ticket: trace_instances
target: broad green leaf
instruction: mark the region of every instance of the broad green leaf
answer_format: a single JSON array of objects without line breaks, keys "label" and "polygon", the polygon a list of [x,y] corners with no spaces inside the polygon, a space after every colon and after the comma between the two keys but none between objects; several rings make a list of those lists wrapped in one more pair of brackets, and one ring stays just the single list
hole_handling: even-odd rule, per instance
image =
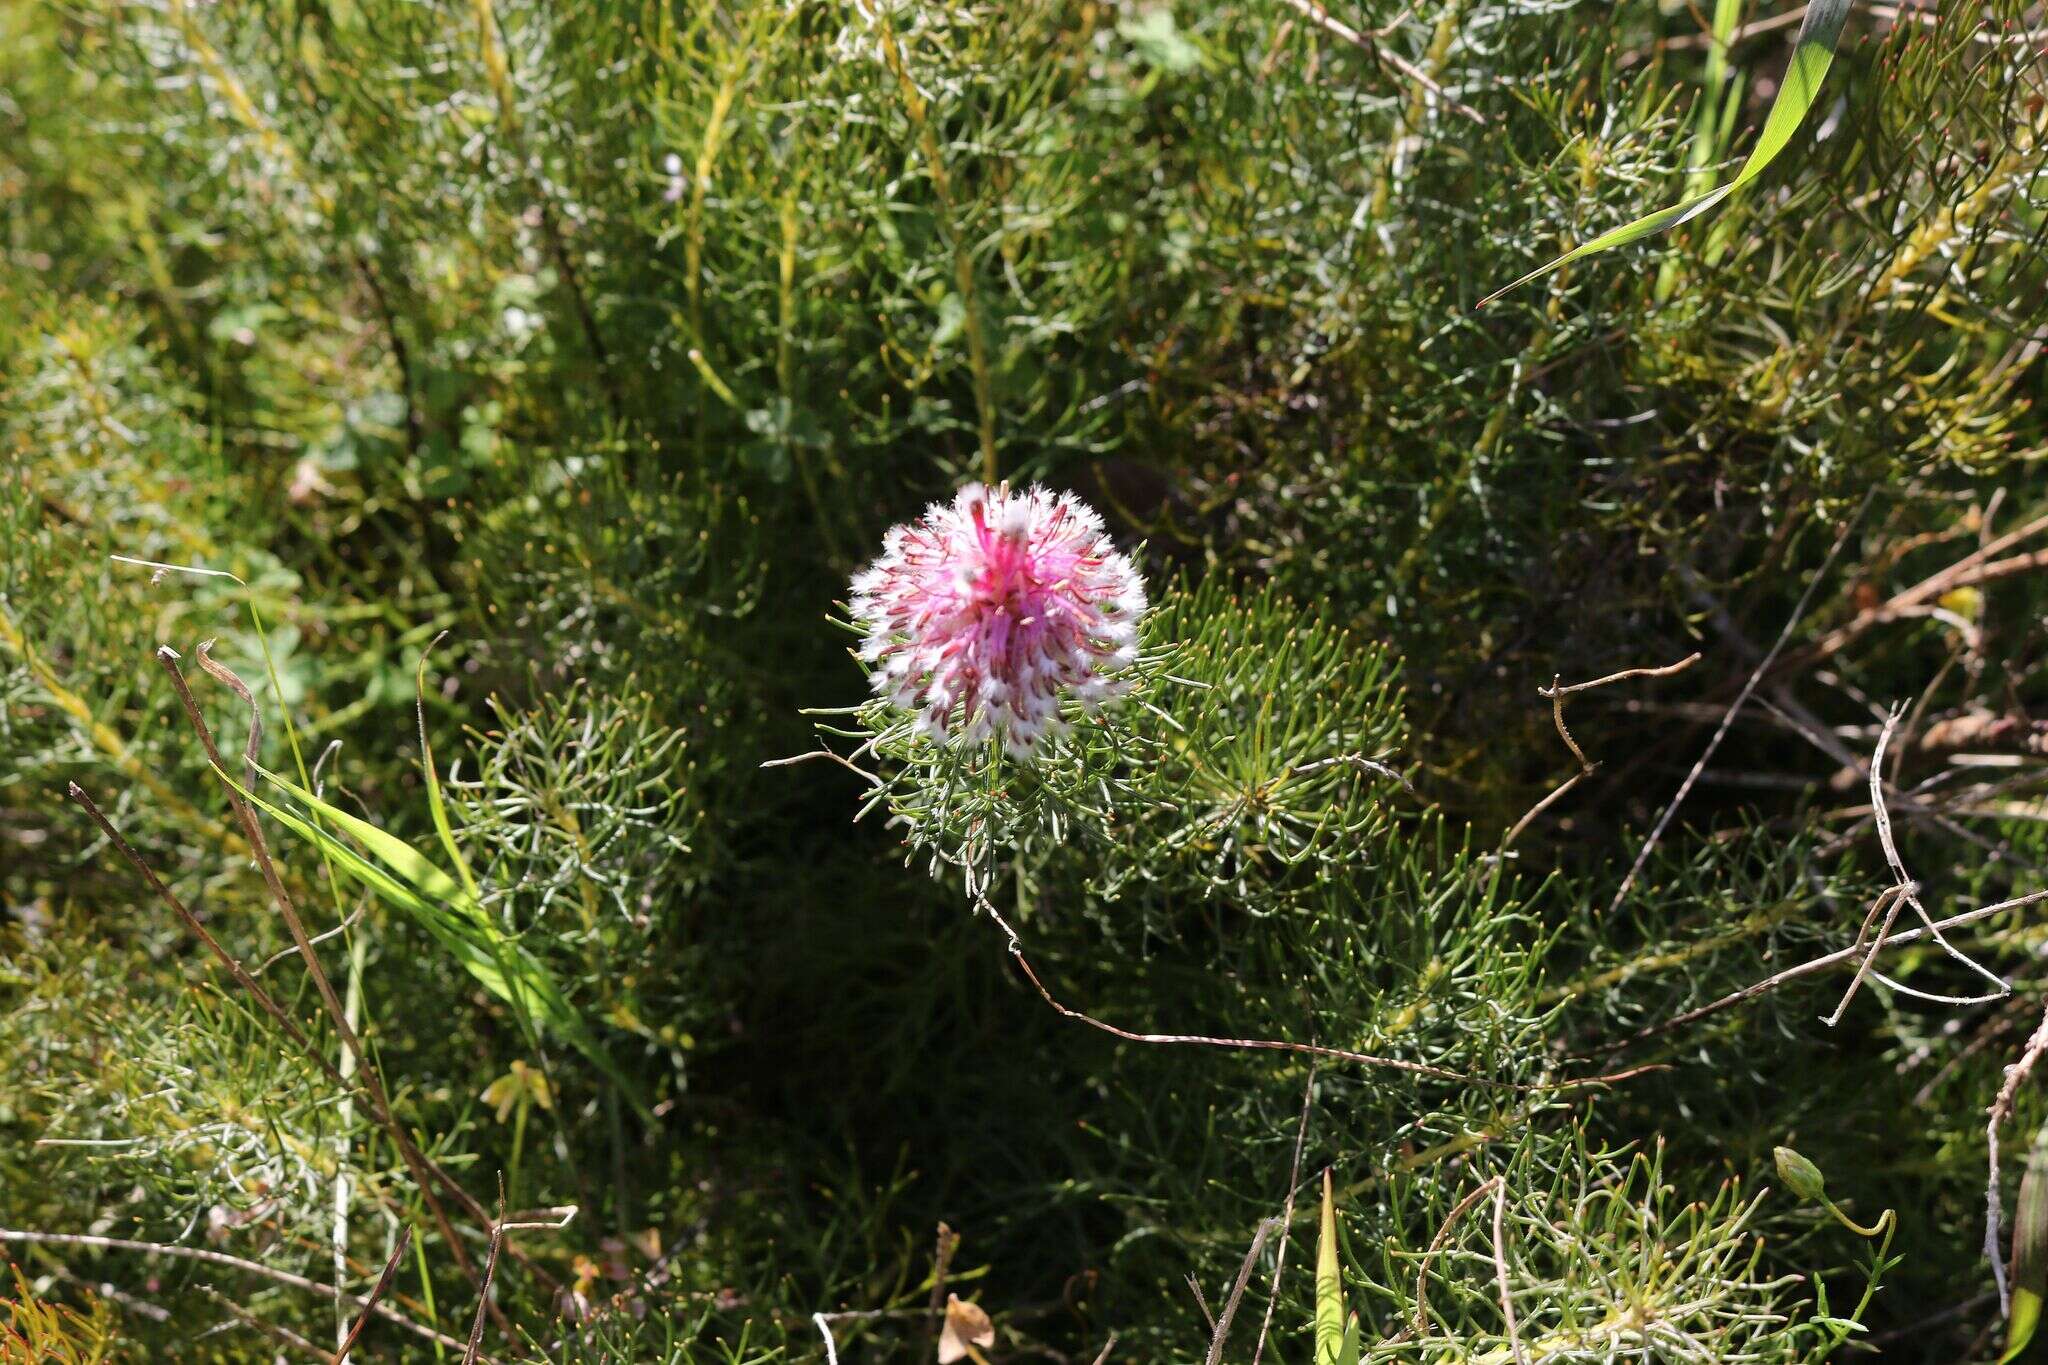
[{"label": "broad green leaf", "polygon": [[1796,37],[1793,55],[1757,142],[1735,177],[1720,187],[1632,221],[1581,244],[1481,300],[1479,307],[1568,263],[1654,235],[1703,214],[1757,178],[1786,147],[1816,101],[1835,52],[1851,0],[1811,0]]},{"label": "broad green leaf", "polygon": [[2011,1260],[2012,1289],[2006,1347],[1998,1365],[2018,1360],[2026,1353],[2039,1328],[2044,1299],[2048,1294],[2048,1123],[2037,1134],[2022,1177],[2015,1214]]},{"label": "broad green leaf", "polygon": [[[1355,1322],[1347,1334],[1340,1274],[1331,1175],[1327,1169],[1324,1175],[1316,1276],[1316,1300],[1314,1317],[1315,1365],[1345,1365],[1347,1359],[1355,1361],[1357,1346]],[[1350,1342],[1350,1356],[1345,1355],[1347,1336]]]},{"label": "broad green leaf", "polygon": [[295,800],[359,841],[376,860],[420,895],[459,909],[474,917],[484,914],[474,898],[466,897],[451,877],[405,842],[371,824],[320,799],[280,775],[258,766],[256,771],[268,781],[292,795]]},{"label": "broad green leaf", "polygon": [[361,841],[376,857],[375,862],[308,818],[247,790],[218,767],[215,773],[242,797],[326,854],[339,871],[359,882],[417,922],[475,979],[520,1014],[565,1039],[626,1092],[635,1108],[645,1115],[649,1110],[632,1081],[623,1074],[557,984],[544,962],[494,923],[476,900],[465,895],[445,873],[398,838],[317,798],[283,778],[259,768],[264,778],[289,792],[323,819]]},{"label": "broad green leaf", "polygon": [[416,709],[424,775],[426,780],[430,812],[440,842],[453,863],[464,890],[472,902],[481,904],[481,893],[455,838],[447,815],[424,717],[424,680],[427,652],[423,650],[416,667]]}]

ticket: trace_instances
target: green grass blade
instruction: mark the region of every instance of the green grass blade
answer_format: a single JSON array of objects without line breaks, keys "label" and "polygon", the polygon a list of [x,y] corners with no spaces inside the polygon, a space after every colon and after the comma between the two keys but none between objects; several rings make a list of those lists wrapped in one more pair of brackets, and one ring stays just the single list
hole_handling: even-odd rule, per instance
[{"label": "green grass blade", "polygon": [[2024,1359],[2038,1332],[2044,1300],[2048,1295],[2048,1124],[2037,1133],[2020,1185],[2014,1221],[2011,1263],[2012,1287],[2006,1346],[1999,1359],[1999,1365]]},{"label": "green grass blade", "polygon": [[416,666],[416,712],[423,767],[431,816],[439,839],[455,868],[464,890],[471,900],[480,904],[482,895],[453,834],[442,793],[424,715],[424,685],[427,656],[442,637],[438,636],[421,654]]},{"label": "green grass blade", "polygon": [[448,875],[396,837],[311,795],[288,781],[259,767],[258,772],[371,850],[374,861],[310,819],[243,788],[235,779],[216,767],[219,776],[253,805],[320,849],[338,869],[414,920],[477,981],[512,1009],[566,1040],[626,1093],[634,1108],[646,1116],[649,1110],[637,1087],[619,1068],[558,985],[544,963],[494,923],[475,899],[465,896]]},{"label": "green grass blade", "polygon": [[1850,7],[1850,0],[1812,0],[1796,37],[1793,56],[1754,148],[1734,178],[1716,189],[1652,213],[1589,240],[1482,299],[1477,306],[1482,308],[1501,296],[1568,263],[1652,236],[1700,215],[1757,178],[1786,147],[1816,101],[1831,63]]},{"label": "green grass blade", "polygon": [[421,896],[456,909],[469,916],[478,918],[483,912],[476,898],[466,895],[451,877],[405,842],[375,826],[324,801],[280,775],[258,766],[257,772],[268,781],[290,794],[296,801],[323,820],[328,820],[362,844],[376,861]]}]

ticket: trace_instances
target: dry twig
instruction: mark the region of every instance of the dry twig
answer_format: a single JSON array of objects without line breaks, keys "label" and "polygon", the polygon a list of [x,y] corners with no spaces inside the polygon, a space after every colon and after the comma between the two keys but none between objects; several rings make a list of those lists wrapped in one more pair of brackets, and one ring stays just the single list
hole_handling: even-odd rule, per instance
[{"label": "dry twig", "polygon": [[1698,780],[1729,731],[1737,715],[1779,655],[1808,608],[1818,588],[1875,495],[1874,487],[1842,528],[1818,570],[1812,576],[1775,642],[1753,671],[1723,717],[1706,748],[1659,817],[1607,908],[1610,915],[1620,907],[1675,814]]},{"label": "dry twig", "polygon": [[1220,1315],[1216,1321],[1211,1343],[1205,1359],[1205,1365],[1220,1365],[1224,1345],[1259,1255],[1267,1239],[1280,1224],[1278,1218],[1268,1218],[1259,1224]]},{"label": "dry twig", "polygon": [[159,1255],[220,1266],[251,1274],[328,1299],[340,1299],[391,1322],[413,1334],[446,1347],[462,1349],[465,1344],[417,1322],[383,1303],[371,1300],[368,1296],[346,1294],[329,1285],[263,1264],[208,1249],[145,1242],[85,1234],[69,1234],[0,1228],[0,1242],[84,1247],[99,1250],[122,1250]]},{"label": "dry twig", "polygon": [[412,1243],[411,1227],[401,1226],[398,1237],[378,1279],[367,1297],[362,1311],[342,1341],[334,1358],[337,1365],[347,1365],[349,1355],[376,1305],[388,1292],[395,1279],[403,1258]]},{"label": "dry twig", "polygon": [[1599,765],[1588,757],[1574,739],[1565,723],[1564,704],[1566,697],[1616,682],[1639,677],[1663,678],[1684,671],[1700,660],[1702,654],[1695,652],[1681,660],[1668,666],[1630,668],[1583,683],[1565,685],[1555,676],[1551,687],[1538,689],[1540,695],[1552,701],[1554,722],[1560,737],[1580,765],[1580,769],[1530,808],[1515,824],[1503,839],[1501,846],[1504,850],[1538,816],[1596,770]]},{"label": "dry twig", "polygon": [[[1836,967],[1857,958],[1862,950],[1859,943],[1782,971],[1707,1004],[1642,1029],[1626,1037],[1592,1049],[1587,1055],[1598,1055],[1617,1050],[1679,1028],[1758,997],[1799,978]],[[1928,926],[1900,932],[1888,941],[1895,946],[1928,937],[1931,930],[1944,931],[1968,925],[2005,912],[2048,900],[2048,888],[1947,917]]]},{"label": "dry twig", "polygon": [[1614,1083],[1663,1068],[1662,1064],[1650,1064],[1592,1076],[1549,1082],[1526,1083],[1482,1077],[1421,1063],[1321,1045],[1274,1039],[1255,1039],[1186,1034],[1140,1033],[1120,1028],[1064,1004],[1051,994],[1023,951],[1019,935],[983,896],[976,902],[1007,936],[1011,955],[1041,997],[1057,1013],[1124,1040],[1146,1044],[1203,1046],[1227,1050],[1275,1051],[1389,1069],[1470,1086],[1479,1086],[1520,1093],[1552,1092]]},{"label": "dry twig", "polygon": [[1295,1201],[1299,1186],[1299,1173],[1314,1090],[1315,1070],[1312,1063],[1304,1087],[1303,1105],[1298,1123],[1286,1196],[1281,1217],[1282,1231],[1267,1304],[1251,1365],[1259,1365],[1275,1307],[1291,1234]]},{"label": "dry twig", "polygon": [[1427,1333],[1427,1276],[1432,1260],[1448,1239],[1460,1219],[1475,1205],[1489,1194],[1499,1195],[1504,1187],[1504,1177],[1496,1175],[1484,1182],[1466,1195],[1449,1213],[1433,1238],[1418,1267],[1416,1286],[1416,1308],[1409,1330],[1418,1338]]},{"label": "dry twig", "polygon": [[[504,1197],[501,1182],[499,1218],[492,1223],[491,1236],[479,1290],[479,1302],[461,1365],[478,1365],[487,1309],[496,1310],[490,1296],[495,1269],[508,1232],[527,1230],[559,1230],[568,1226],[578,1213],[577,1206],[565,1206],[534,1211],[542,1216],[507,1221],[502,1211]],[[502,1319],[502,1315],[494,1310],[490,1315]]]},{"label": "dry twig", "polygon": [[[434,1192],[435,1177],[462,1203],[471,1216],[488,1226],[488,1214],[452,1178],[427,1162],[409,1133],[392,1112],[374,1061],[369,1058],[313,948],[302,920],[269,852],[267,841],[251,807],[231,785],[227,787],[228,802],[256,858],[259,871],[342,1043],[359,1061],[357,1076],[375,1117],[393,1139],[459,1268],[475,1283],[481,1283],[475,1268]],[[181,670],[177,653],[167,645],[159,647],[156,657],[168,676],[208,759],[222,776],[228,771],[213,736]],[[230,672],[220,665],[208,663],[208,672],[217,678]],[[234,688],[245,701],[254,701],[245,685]]]},{"label": "dry twig", "polygon": [[1494,1187],[1494,1205],[1492,1225],[1493,1258],[1506,1330],[1517,1365],[1527,1365],[1527,1358],[1519,1338],[1518,1320],[1513,1305],[1505,1254],[1504,1222],[1505,1204],[1505,1181],[1501,1180]]},{"label": "dry twig", "polygon": [[1451,95],[1434,79],[1419,67],[1385,47],[1375,35],[1355,29],[1334,18],[1315,0],[1285,0],[1288,6],[1327,33],[1367,53],[1386,66],[1418,85],[1463,117],[1483,126],[1489,121],[1480,112]]},{"label": "dry twig", "polygon": [[2011,1317],[2010,1291],[2002,1254],[2002,1208],[2000,1190],[2000,1126],[2010,1115],[2020,1085],[2035,1067],[2044,1051],[2048,1051],[2048,1012],[2044,1012],[2042,1022],[2028,1039],[2019,1058],[2006,1069],[2001,1087],[1987,1115],[1987,1164],[1985,1254],[1992,1267],[2003,1316]]}]

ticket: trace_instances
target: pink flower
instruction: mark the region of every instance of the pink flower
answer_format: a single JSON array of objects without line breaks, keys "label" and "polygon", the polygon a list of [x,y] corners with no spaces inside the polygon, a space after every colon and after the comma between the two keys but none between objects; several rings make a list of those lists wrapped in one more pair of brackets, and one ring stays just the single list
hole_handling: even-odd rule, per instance
[{"label": "pink flower", "polygon": [[920,520],[891,528],[879,559],[852,580],[852,615],[867,634],[859,653],[873,668],[870,681],[878,694],[919,715],[918,730],[930,737],[977,743],[999,736],[1012,756],[1030,757],[1042,739],[1065,732],[1059,703],[1071,698],[1089,712],[1129,691],[1146,595],[1135,566],[1112,546],[1099,516],[1077,498],[1035,487],[1021,493],[970,484],[949,505],[933,504]]}]

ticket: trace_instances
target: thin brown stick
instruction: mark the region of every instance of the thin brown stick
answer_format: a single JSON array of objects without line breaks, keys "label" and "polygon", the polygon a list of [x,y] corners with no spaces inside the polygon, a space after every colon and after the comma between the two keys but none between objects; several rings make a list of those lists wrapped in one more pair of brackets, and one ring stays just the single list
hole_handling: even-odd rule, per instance
[{"label": "thin brown stick", "polygon": [[1560,737],[1580,766],[1580,771],[1567,779],[1534,805],[1509,829],[1500,846],[1505,850],[1530,823],[1580,782],[1593,774],[1598,765],[1587,756],[1571,734],[1565,722],[1564,703],[1567,697],[1617,682],[1642,677],[1659,678],[1671,676],[1684,671],[1699,661],[1702,655],[1696,652],[1671,665],[1625,669],[1591,681],[1561,686],[1561,679],[1556,675],[1550,688],[1538,688],[1539,695],[1552,701],[1554,723]]},{"label": "thin brown stick", "polygon": [[1220,1365],[1222,1352],[1237,1311],[1266,1240],[1280,1224],[1278,1219],[1268,1218],[1259,1224],[1216,1324],[1208,1352],[1205,1358],[1205,1365]]},{"label": "thin brown stick", "polygon": [[1493,1258],[1507,1334],[1517,1365],[1527,1365],[1527,1358],[1519,1338],[1518,1320],[1513,1305],[1505,1254],[1504,1222],[1505,1202],[1505,1183],[1503,1179],[1494,1188],[1494,1206],[1492,1224]]},{"label": "thin brown stick", "polygon": [[352,1088],[339,1071],[238,959],[226,950],[183,902],[164,884],[76,781],[67,785],[68,796],[80,806],[122,857],[132,865],[159,900],[163,901],[291,1041],[333,1081],[344,1088]]},{"label": "thin brown stick", "polygon": [[243,1324],[292,1348],[307,1354],[324,1365],[339,1365],[337,1356],[282,1325],[257,1317],[228,1296],[211,1287],[202,1285],[201,1290]]},{"label": "thin brown stick", "polygon": [[[481,1283],[473,1263],[434,1192],[435,1176],[480,1223],[488,1226],[492,1220],[478,1202],[436,1166],[432,1168],[392,1111],[376,1067],[347,1018],[346,1012],[313,947],[303,922],[271,856],[260,825],[248,803],[229,784],[226,796],[257,860],[259,871],[344,1046],[356,1055],[361,1086],[377,1121],[390,1133],[456,1263],[473,1284]],[[171,680],[177,696],[210,762],[224,775],[227,770],[213,736],[183,674],[177,653],[166,644],[157,650],[157,659]],[[236,690],[243,699],[253,700],[245,685]],[[216,664],[207,670],[217,676],[227,670]]]},{"label": "thin brown stick", "polygon": [[503,1241],[503,1212],[504,1198],[501,1178],[499,1201],[499,1219],[493,1222],[490,1240],[478,1289],[479,1298],[471,1329],[462,1360],[462,1365],[475,1365],[480,1352],[495,1271]]},{"label": "thin brown stick", "polygon": [[1594,1076],[1539,1083],[1516,1082],[1478,1076],[1421,1063],[1321,1045],[1274,1039],[1254,1039],[1185,1034],[1141,1033],[1123,1029],[1065,1005],[1052,995],[1022,950],[1021,939],[987,900],[981,897],[979,905],[1008,937],[1011,956],[1047,1004],[1061,1015],[1127,1041],[1157,1045],[1203,1046],[1225,1050],[1276,1051],[1388,1069],[1462,1084],[1522,1093],[1550,1092],[1614,1083],[1665,1068],[1660,1064],[1649,1064]]},{"label": "thin brown stick", "polygon": [[501,1176],[500,1215],[491,1225],[491,1236],[479,1289],[479,1302],[461,1365],[479,1365],[486,1314],[503,1324],[503,1316],[490,1297],[495,1270],[508,1232],[526,1230],[561,1230],[577,1216],[578,1209],[574,1206],[535,1211],[549,1215],[549,1219],[506,1220],[503,1213],[503,1193]]},{"label": "thin brown stick", "polygon": [[1617,682],[1638,678],[1665,678],[1685,671],[1701,660],[1702,655],[1697,651],[1670,665],[1634,667],[1622,670],[1585,682],[1560,686],[1554,683],[1550,689],[1539,689],[1539,694],[1547,698],[1560,698],[1610,685]]},{"label": "thin brown stick", "polygon": [[1206,1326],[1213,1339],[1217,1327],[1216,1319],[1208,1304],[1198,1276],[1191,1272],[1185,1278]]},{"label": "thin brown stick", "polygon": [[1896,707],[1889,712],[1874,749],[1868,776],[1873,816],[1882,849],[1899,890],[1900,898],[1913,908],[1936,942],[1948,956],[1973,970],[1992,983],[1996,990],[1993,995],[1964,1003],[1986,1003],[2009,996],[2009,984],[1957,949],[1942,934],[1918,898],[1918,885],[1905,869],[1895,841],[1889,811],[1885,801],[1883,773],[1885,751],[1903,713]]},{"label": "thin brown stick", "polygon": [[214,642],[210,639],[201,642],[195,650],[196,659],[203,671],[235,693],[249,710],[250,726],[243,753],[245,780],[253,787],[260,759],[263,728],[260,709],[251,690],[232,670],[212,659],[210,652]]},{"label": "thin brown stick", "polygon": [[[1669,1032],[1758,997],[1796,979],[1833,968],[1858,957],[1862,947],[1859,943],[1785,970],[1714,1001],[1620,1039],[1591,1049],[1586,1056],[1595,1056],[1625,1048],[1643,1040]],[[2048,899],[2048,888],[2011,899],[1987,905],[1937,921],[1931,928],[1946,931]],[[1895,946],[1929,937],[1929,929],[1924,927],[1893,934],[1889,942]]]},{"label": "thin brown stick", "polygon": [[369,1319],[371,1313],[393,1284],[404,1256],[411,1245],[412,1235],[410,1227],[401,1225],[397,1239],[378,1279],[366,1298],[365,1307],[343,1339],[335,1356],[335,1365],[347,1365],[348,1358]]},{"label": "thin brown stick", "polygon": [[1954,589],[2011,576],[2048,565],[2048,552],[2038,551],[1994,562],[1992,557],[2048,529],[2048,515],[2042,515],[1982,545],[1979,549],[1875,606],[1865,610],[1808,647],[1788,655],[1782,666],[1787,671],[1795,671],[1832,656],[1871,628],[1899,618],[1908,609],[1931,603]]},{"label": "thin brown stick", "polygon": [[1880,893],[1875,900],[1859,931],[1854,947],[1861,948],[1873,920],[1883,911],[1882,920],[1868,952],[1859,957],[1857,969],[1835,1010],[1822,1019],[1830,1028],[1836,1026],[1850,1004],[1880,952],[1886,946],[1890,930],[1904,904],[1903,888],[1895,885]]},{"label": "thin brown stick", "polygon": [[951,1262],[960,1242],[960,1235],[944,1222],[937,1223],[934,1251],[933,1285],[924,1327],[927,1347],[935,1342],[940,1332],[946,1309],[946,1284]]},{"label": "thin brown stick", "polygon": [[1474,1206],[1489,1194],[1498,1195],[1504,1186],[1504,1177],[1496,1175],[1481,1184],[1467,1194],[1448,1214],[1426,1251],[1418,1268],[1415,1297],[1416,1307],[1410,1328],[1418,1339],[1427,1333],[1427,1276],[1433,1258],[1447,1241],[1459,1220]]},{"label": "thin brown stick", "polygon": [[1366,52],[1379,62],[1422,87],[1452,110],[1477,124],[1485,125],[1488,121],[1483,114],[1449,94],[1434,78],[1413,63],[1391,51],[1370,34],[1353,28],[1334,18],[1315,0],[1285,0],[1288,6],[1330,35]]},{"label": "thin brown stick", "polygon": [[340,1299],[363,1308],[424,1339],[461,1350],[464,1343],[417,1322],[385,1304],[372,1302],[365,1296],[347,1294],[329,1285],[260,1263],[207,1249],[136,1241],[94,1235],[57,1233],[0,1228],[0,1242],[83,1247],[98,1250],[120,1250],[159,1255],[217,1265],[251,1274],[329,1299]]},{"label": "thin brown stick", "polygon": [[1291,1235],[1294,1207],[1299,1185],[1299,1174],[1314,1091],[1315,1070],[1312,1062],[1305,1085],[1302,1109],[1300,1115],[1281,1220],[1282,1230],[1266,1308],[1251,1365],[1259,1365],[1275,1307]]},{"label": "thin brown stick", "polygon": [[1572,775],[1541,799],[1519,818],[1503,839],[1501,847],[1504,851],[1523,831],[1531,823],[1592,773],[1593,769],[1588,767]]},{"label": "thin brown stick", "polygon": [[879,777],[860,768],[850,760],[829,749],[820,748],[809,752],[779,759],[763,761],[759,766],[763,768],[772,768],[789,766],[816,759],[826,759],[838,764],[853,773],[871,786],[879,787],[884,784]]},{"label": "thin brown stick", "polygon": [[1103,1347],[1094,1360],[1093,1365],[1105,1365],[1117,1341],[1117,1334],[1113,1330],[1106,1340]]},{"label": "thin brown stick", "polygon": [[1811,577],[1775,642],[1748,678],[1720,722],[1706,748],[1659,817],[1606,909],[1610,915],[1619,909],[1677,811],[1696,783],[1729,731],[1737,715],[1779,655],[1808,608],[1816,592],[1875,495],[1874,487],[1841,529],[1818,570]]},{"label": "thin brown stick", "polygon": [[[86,813],[116,850],[135,869],[157,898],[170,908],[209,952],[249,994],[292,1043],[336,1085],[370,1100],[370,1091],[359,1070],[356,1079],[346,1078],[241,962],[227,951],[196,916],[160,879],[78,783],[68,783],[67,793]],[[420,1152],[419,1158],[425,1169],[447,1188],[467,1196],[440,1165]],[[450,1230],[443,1224],[444,1236]]]}]

